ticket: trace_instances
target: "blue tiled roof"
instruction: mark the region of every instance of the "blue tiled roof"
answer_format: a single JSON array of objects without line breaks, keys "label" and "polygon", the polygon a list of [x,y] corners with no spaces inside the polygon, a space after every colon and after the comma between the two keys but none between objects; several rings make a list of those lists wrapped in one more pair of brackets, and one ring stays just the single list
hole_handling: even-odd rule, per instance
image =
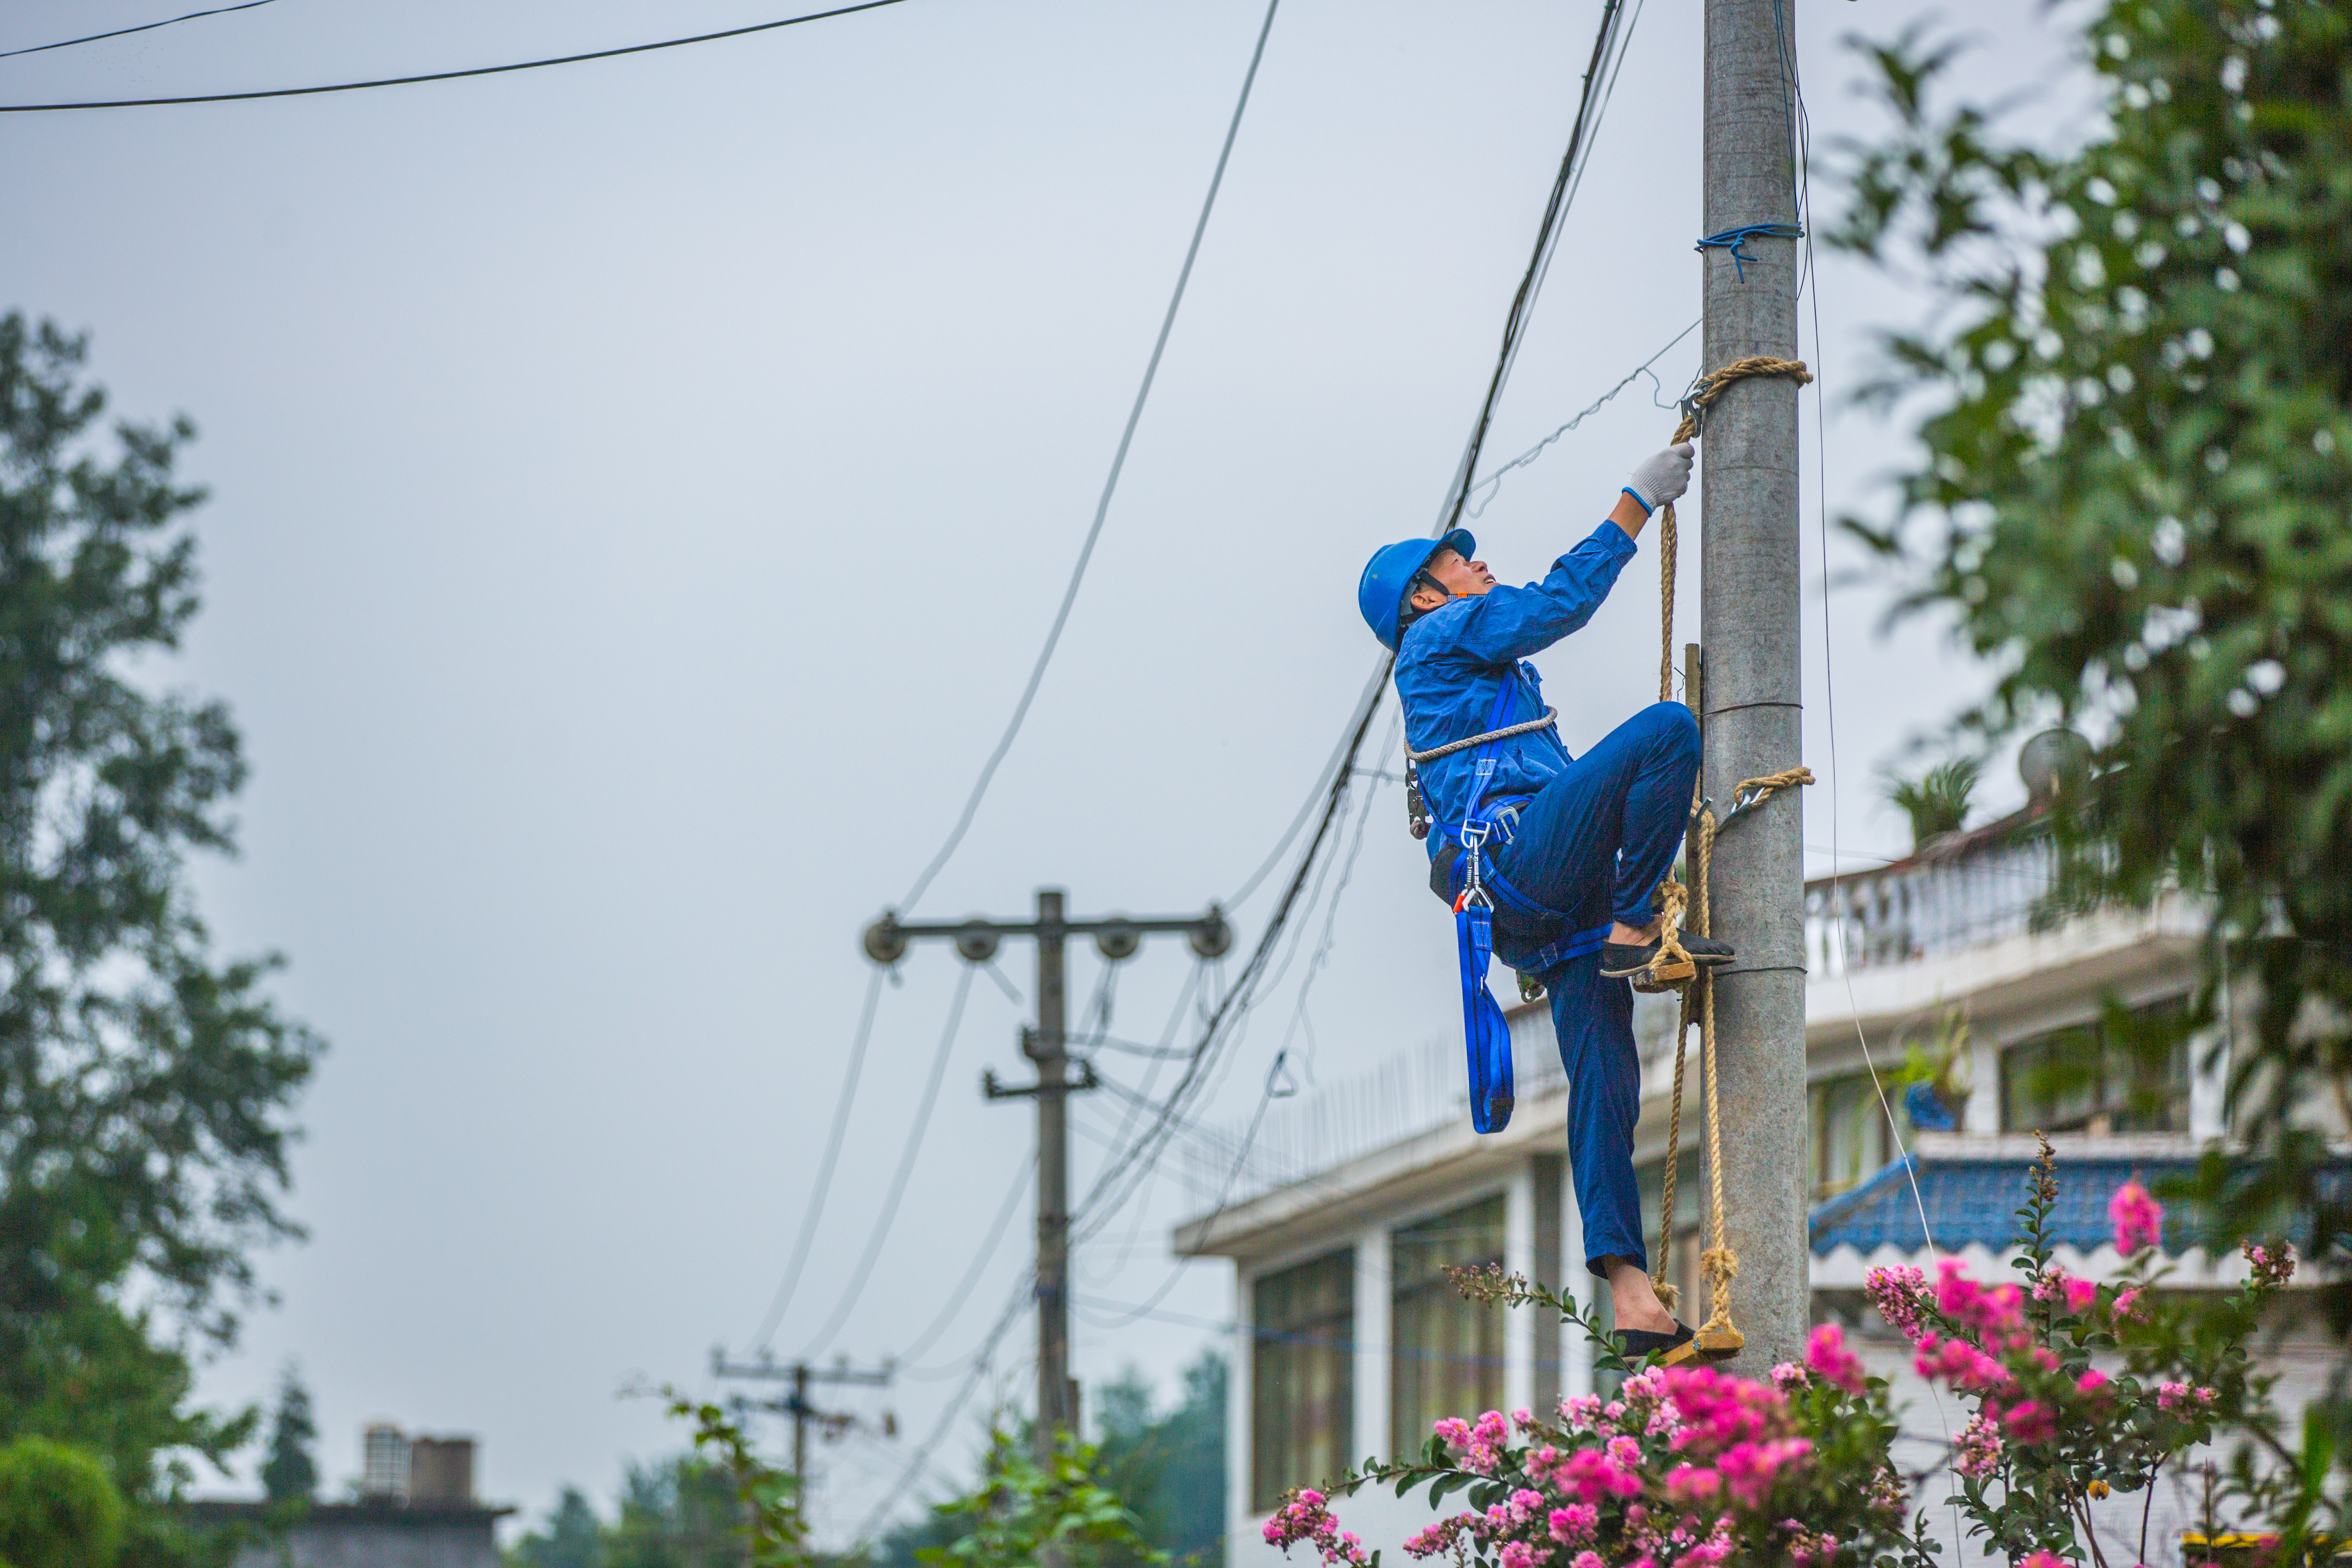
[{"label": "blue tiled roof", "polygon": [[[1856,1186],[1816,1206],[1809,1218],[1810,1246],[1814,1255],[1825,1255],[1843,1245],[1867,1254],[1885,1245],[1908,1251],[1925,1247],[1919,1208],[1925,1207],[1937,1247],[1947,1250],[1975,1244],[1998,1251],[2016,1241],[2032,1166],[2029,1160],[1933,1159],[1916,1162],[1918,1194],[1916,1202],[1906,1169],[1916,1157],[1906,1155]],[[2059,1193],[2048,1226],[2053,1242],[2087,1251],[2112,1239],[2107,1204],[2116,1189],[2135,1177],[2148,1186],[2194,1171],[2195,1161],[2077,1158],[2063,1160],[2059,1169]],[[2168,1217],[2163,1240],[2166,1252],[2179,1253],[2189,1244],[2188,1227]]]}]

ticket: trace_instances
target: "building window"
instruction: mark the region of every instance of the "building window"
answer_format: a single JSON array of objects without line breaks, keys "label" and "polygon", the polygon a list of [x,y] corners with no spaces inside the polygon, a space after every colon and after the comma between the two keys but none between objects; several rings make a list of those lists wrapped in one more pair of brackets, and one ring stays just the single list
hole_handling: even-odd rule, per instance
[{"label": "building window", "polygon": [[1288,1489],[1328,1480],[1347,1469],[1353,1437],[1352,1418],[1355,1262],[1353,1249],[1345,1249],[1286,1269],[1261,1276],[1254,1282],[1252,1305],[1255,1342],[1252,1366],[1252,1499],[1257,1511],[1270,1511]]},{"label": "building window", "polygon": [[2001,1058],[2002,1125],[2009,1131],[2185,1131],[2189,1125],[2189,1071],[2188,1041],[2177,1026],[2178,1002],[2060,1030],[2008,1047]]},{"label": "building window", "polygon": [[1504,1394],[1504,1319],[1502,1308],[1465,1300],[1443,1271],[1448,1266],[1501,1265],[1505,1250],[1505,1198],[1501,1194],[1401,1228],[1391,1235],[1391,1452],[1405,1457],[1419,1453],[1435,1420],[1450,1415],[1471,1418],[1502,1405]]},{"label": "building window", "polygon": [[[1817,1081],[1809,1089],[1809,1114],[1811,1156],[1811,1200],[1816,1203],[1849,1189],[1883,1168],[1897,1156],[1887,1121],[1887,1110],[1870,1075],[1866,1072]],[[1897,1118],[1903,1117],[1902,1084],[1890,1087],[1887,1100]]]}]

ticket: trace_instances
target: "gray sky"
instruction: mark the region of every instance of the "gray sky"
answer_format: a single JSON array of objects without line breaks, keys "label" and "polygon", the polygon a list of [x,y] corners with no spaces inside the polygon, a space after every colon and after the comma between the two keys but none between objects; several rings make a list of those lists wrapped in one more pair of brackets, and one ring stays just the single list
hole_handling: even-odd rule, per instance
[{"label": "gray sky", "polygon": [[[285,950],[284,999],[333,1043],[308,1100],[293,1207],[315,1236],[264,1265],[282,1300],[204,1380],[211,1399],[253,1399],[295,1357],[319,1395],[331,1478],[352,1474],[362,1420],[480,1436],[485,1493],[539,1510],[567,1479],[606,1497],[624,1460],[676,1446],[656,1411],[614,1394],[634,1375],[701,1386],[708,1346],[743,1343],[771,1300],[803,1211],[867,975],[855,939],[934,851],[1025,676],[1085,527],[1176,271],[1262,10],[1255,0],[1156,6],[919,0],[878,13],[646,57],[478,80],[292,101],[0,119],[9,240],[0,302],[95,331],[94,369],[128,415],[195,416],[208,606],[175,678],[233,700],[254,761],[240,862],[201,874],[223,948]],[[1058,660],[974,830],[921,912],[1018,914],[1051,881],[1083,912],[1194,910],[1243,880],[1297,808],[1375,658],[1351,593],[1370,548],[1427,528],[1466,430],[1571,112],[1598,5],[1292,0],[1282,8],[1186,307]],[[1608,389],[1697,313],[1696,0],[1649,4],[1495,434],[1489,458],[1515,454]],[[780,2],[283,0],[253,11],[0,64],[8,101],[291,85],[568,53],[790,15]],[[981,1102],[982,1067],[1013,1075],[1021,1006],[978,983],[901,1215],[835,1348],[866,1360],[904,1348],[934,1316],[1027,1153],[1028,1111]],[[1980,684],[1927,627],[1877,637],[1883,589],[1835,595],[1836,791],[1817,597],[1807,631],[1808,844],[1885,853],[1906,846],[1872,773]],[[1391,788],[1375,805],[1312,1007],[1324,1079],[1456,1027],[1450,932]],[[958,975],[950,953],[927,949],[885,998],[835,1198],[775,1350],[809,1349],[872,1227]],[[1643,381],[1505,485],[1477,530],[1498,573],[1523,581],[1585,533],[1674,421]],[[964,1310],[887,1403],[909,1436],[826,1448],[818,1518],[836,1540],[887,1490],[1020,1272],[1025,1216]],[[1576,751],[1649,699],[1656,562],[1647,539],[1612,603],[1540,663]],[[1838,406],[1866,364],[1862,332],[1916,301],[1825,257],[1820,295],[1832,508],[1858,502],[1902,451],[1892,432]],[[1225,1270],[1201,1264],[1131,1327],[1077,1326],[1081,1374],[1171,1373],[1226,1310]],[[1892,33],[1919,5],[1806,3],[1797,24],[1818,149],[1868,124],[1839,33]],[[1167,1180],[1080,1261],[1088,1300],[1139,1303],[1160,1288],[1181,1189]],[[2003,0],[1971,12],[1988,86],[2049,75],[2059,52],[2037,7]],[[126,0],[18,0],[0,21],[2,48],[170,14]],[[1163,942],[1123,974],[1117,1031],[1155,1037],[1190,963]],[[1245,1115],[1281,1035],[1261,1023],[1211,1113]],[[1120,1110],[1101,1095],[1079,1109],[1081,1182]],[[1696,336],[1659,363],[1669,395],[1696,369]],[[1686,549],[1679,626],[1696,629],[1696,549]],[[1017,1391],[1025,1326],[1001,1363]]]}]

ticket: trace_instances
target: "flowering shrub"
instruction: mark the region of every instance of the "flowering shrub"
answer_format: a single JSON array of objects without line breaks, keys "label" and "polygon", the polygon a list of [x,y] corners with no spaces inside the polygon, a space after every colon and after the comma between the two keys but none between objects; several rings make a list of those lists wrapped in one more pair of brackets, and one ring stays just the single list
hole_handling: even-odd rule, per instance
[{"label": "flowering shrub", "polygon": [[[2035,1568],[2055,1568],[2062,1558],[2105,1560],[2092,1531],[2089,1503],[2116,1492],[2148,1491],[2161,1468],[2189,1447],[2211,1439],[2221,1418],[2260,1427],[2268,1382],[2254,1373],[2242,1348],[2263,1300],[2293,1276],[2294,1256],[2283,1246],[2247,1246],[2250,1280],[2200,1324],[2182,1310],[2158,1311],[2144,1293],[2154,1281],[2164,1210],[2137,1181],[2124,1184],[2107,1206],[2116,1246],[2128,1261],[2121,1282],[2103,1286],[2069,1276],[2054,1260],[2047,1226],[2058,1193],[2054,1163],[2045,1141],[2023,1210],[2019,1282],[1988,1286],[1974,1279],[1959,1259],[1943,1258],[1932,1281],[1918,1268],[1874,1269],[1866,1291],[1882,1316],[1911,1342],[1917,1373],[1955,1392],[1975,1407],[1952,1448],[1957,1500],[1986,1552]],[[2138,1562],[2147,1562],[2147,1501],[2143,1501]],[[2093,1365],[2095,1354],[2116,1370]]]},{"label": "flowering shrub", "polygon": [[[1570,1396],[1543,1418],[1528,1410],[1438,1421],[1417,1462],[1381,1465],[1289,1496],[1264,1528],[1269,1543],[1310,1548],[1327,1564],[1374,1568],[1380,1556],[1339,1525],[1331,1503],[1373,1483],[1391,1484],[1400,1497],[1424,1487],[1433,1506],[1459,1492],[1468,1505],[1403,1542],[1407,1556],[1514,1568],[1701,1568],[1733,1559],[1816,1568],[1930,1568],[1937,1548],[1888,1453],[1896,1431],[1883,1380],[1872,1379],[1835,1323],[1814,1329],[1801,1362],[1774,1367],[1767,1383],[1737,1378],[1704,1365],[1627,1367],[1594,1321],[1545,1288],[1491,1268],[1454,1274],[1465,1296],[1511,1305],[1536,1301],[1583,1324],[1601,1365],[1627,1373],[1612,1397]],[[2283,1245],[2247,1247],[2250,1279],[2225,1302],[2200,1308],[2161,1306],[2151,1297],[2164,1211],[2141,1185],[2127,1183],[2109,1206],[2118,1247],[2129,1260],[2121,1281],[2102,1285],[2071,1277],[2056,1263],[2047,1230],[2058,1187],[2048,1143],[2032,1175],[2015,1282],[1981,1283],[1957,1259],[1943,1259],[1933,1280],[1918,1268],[1874,1269],[1866,1287],[1875,1309],[1910,1344],[1915,1370],[1973,1406],[1948,1455],[1956,1504],[1986,1553],[2028,1568],[2068,1568],[2112,1561],[2091,1526],[2092,1500],[2149,1489],[2164,1467],[2229,1424],[2284,1462],[2266,1466],[2242,1451],[2227,1481],[2205,1493],[2235,1501],[2237,1517],[2275,1517],[2294,1506],[2276,1477],[2299,1473],[2300,1460],[2277,1442],[2262,1378],[2242,1350],[2264,1300],[2292,1278],[2294,1258]],[[2143,1504],[2138,1552],[2127,1561],[2147,1563],[2147,1510]]]},{"label": "flowering shrub", "polygon": [[[1886,1457],[1895,1428],[1881,1384],[1868,1379],[1834,1324],[1815,1330],[1804,1363],[1776,1367],[1769,1384],[1741,1379],[1702,1365],[1634,1369],[1613,1395],[1563,1399],[1553,1420],[1526,1410],[1438,1422],[1417,1463],[1383,1466],[1290,1496],[1264,1528],[1270,1543],[1312,1548],[1325,1563],[1370,1568],[1378,1559],[1339,1526],[1329,1502],[1373,1483],[1391,1483],[1401,1497],[1424,1485],[1433,1505],[1459,1491],[1470,1506],[1403,1542],[1409,1558],[1447,1556],[1508,1568],[1706,1568],[1727,1559],[1790,1561],[1800,1568],[1880,1563],[1922,1568],[1931,1561],[1907,1518],[1907,1489]],[[1625,1371],[1596,1324],[1542,1286],[1490,1271],[1456,1277],[1466,1293],[1512,1304],[1534,1300],[1584,1323],[1603,1363]]]}]

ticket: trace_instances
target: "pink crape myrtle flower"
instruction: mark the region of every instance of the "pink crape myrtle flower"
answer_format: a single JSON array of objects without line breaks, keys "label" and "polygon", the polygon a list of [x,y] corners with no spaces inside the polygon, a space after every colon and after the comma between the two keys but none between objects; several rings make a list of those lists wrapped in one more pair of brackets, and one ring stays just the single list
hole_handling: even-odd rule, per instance
[{"label": "pink crape myrtle flower", "polygon": [[1580,1552],[1572,1562],[1571,1568],[1604,1568],[1603,1561],[1595,1551],[1586,1550]]},{"label": "pink crape myrtle flower", "polygon": [[1827,1322],[1813,1329],[1808,1342],[1805,1359],[1807,1369],[1850,1394],[1862,1394],[1865,1386],[1864,1369],[1860,1358],[1847,1348],[1841,1325]]},{"label": "pink crape myrtle flower", "polygon": [[1665,1479],[1667,1496],[1677,1504],[1694,1506],[1710,1504],[1721,1489],[1722,1478],[1716,1470],[1685,1463],[1669,1473]]},{"label": "pink crape myrtle flower", "polygon": [[2168,1382],[2159,1384],[2158,1392],[2158,1408],[2168,1411],[2197,1405],[2210,1406],[2218,1397],[2216,1391],[2206,1387],[2194,1387],[2179,1382]]},{"label": "pink crape myrtle flower", "polygon": [[2010,1436],[2021,1444],[2035,1445],[2049,1442],[2055,1435],[2055,1416],[2049,1407],[2036,1401],[2021,1402],[2009,1411],[2003,1423]]},{"label": "pink crape myrtle flower", "polygon": [[2079,1315],[2088,1310],[2096,1302],[2097,1288],[2094,1282],[2069,1277],[2063,1284],[2068,1312]]},{"label": "pink crape myrtle flower", "polygon": [[2110,1198],[2107,1214],[2114,1229],[2114,1241],[2118,1252],[2127,1257],[2156,1247],[2159,1241],[2164,1210],[2142,1184],[2134,1179],[2120,1185]]},{"label": "pink crape myrtle flower", "polygon": [[2082,1373],[2076,1384],[2077,1391],[2085,1394],[2095,1394],[2104,1388],[2109,1380],[2105,1374],[2095,1368],[2090,1368]]},{"label": "pink crape myrtle flower", "polygon": [[1585,1449],[1573,1454],[1559,1473],[1565,1487],[1574,1490],[1582,1502],[1596,1503],[1606,1496],[1628,1498],[1639,1495],[1643,1486],[1638,1477],[1599,1451]]},{"label": "pink crape myrtle flower", "polygon": [[1872,1269],[1865,1278],[1865,1293],[1884,1319],[1906,1338],[1916,1342],[1924,1329],[1924,1312],[1932,1299],[1923,1271],[1913,1267]]},{"label": "pink crape myrtle flower", "polygon": [[1781,1469],[1801,1462],[1811,1452],[1811,1445],[1809,1439],[1792,1437],[1763,1442],[1741,1442],[1726,1450],[1716,1462],[1726,1489],[1739,1502],[1752,1508],[1760,1504]]},{"label": "pink crape myrtle flower", "polygon": [[1549,1553],[1538,1554],[1537,1550],[1527,1542],[1514,1541],[1505,1544],[1499,1554],[1500,1568],[1536,1568]]},{"label": "pink crape myrtle flower", "polygon": [[2065,1559],[2046,1550],[2041,1550],[2033,1552],[2024,1559],[2021,1568],[2075,1568]]},{"label": "pink crape myrtle flower", "polygon": [[1990,1474],[1998,1466],[2005,1446],[1994,1418],[1981,1411],[1972,1417],[1955,1445],[1953,1468],[1963,1477],[1982,1478]]},{"label": "pink crape myrtle flower", "polygon": [[1317,1550],[1324,1564],[1350,1568],[1370,1568],[1370,1560],[1354,1533],[1342,1531],[1328,1510],[1325,1496],[1311,1489],[1302,1489],[1269,1519],[1263,1531],[1265,1540],[1286,1552],[1295,1544],[1308,1544]]},{"label": "pink crape myrtle flower", "polygon": [[1598,1528],[1599,1515],[1597,1508],[1591,1505],[1579,1503],[1552,1510],[1548,1521],[1549,1532],[1554,1541],[1569,1545],[1586,1545],[1593,1540]]}]

